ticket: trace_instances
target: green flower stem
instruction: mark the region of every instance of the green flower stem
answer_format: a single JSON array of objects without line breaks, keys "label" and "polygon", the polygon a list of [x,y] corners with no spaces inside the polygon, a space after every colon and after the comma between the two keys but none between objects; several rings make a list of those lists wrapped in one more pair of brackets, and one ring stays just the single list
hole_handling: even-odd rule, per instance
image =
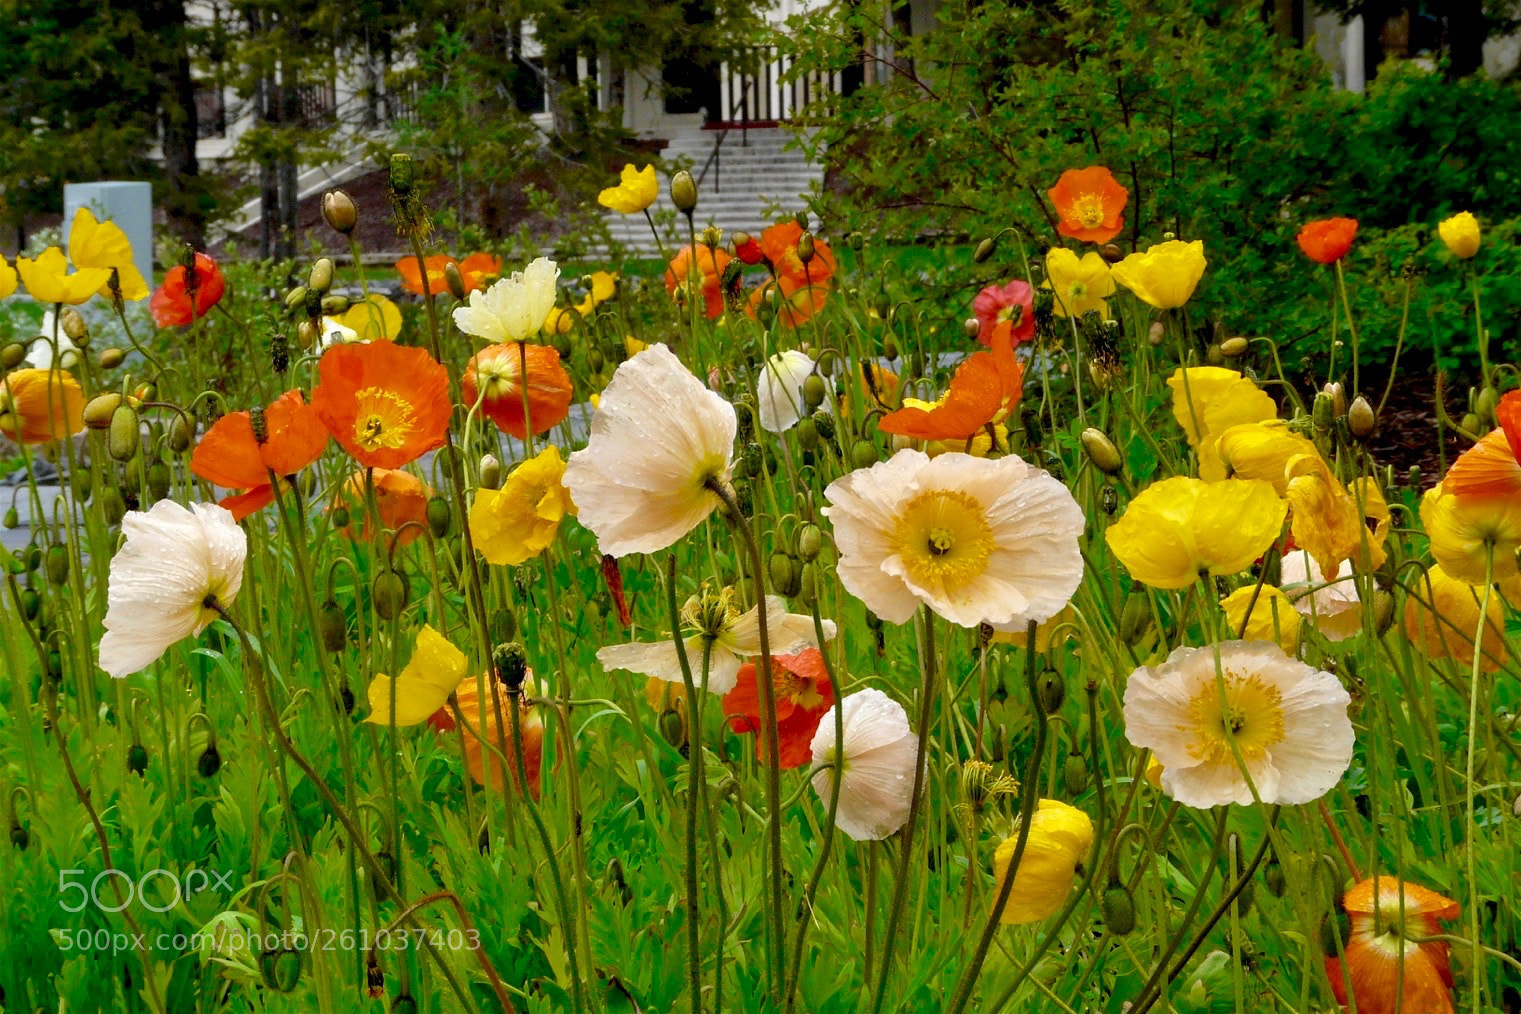
[{"label": "green flower stem", "polygon": [[1338,259],[1334,264],[1338,289],[1346,316],[1348,331],[1351,337],[1351,351],[1353,376],[1352,397],[1360,393],[1360,365],[1359,338],[1345,282],[1342,260]]},{"label": "green flower stem", "polygon": [[1468,839],[1464,852],[1469,893],[1468,904],[1471,938],[1472,993],[1471,1010],[1483,1011],[1482,998],[1485,981],[1479,918],[1480,899],[1475,860],[1475,788],[1474,781],[1476,746],[1478,731],[1478,704],[1482,686],[1481,651],[1485,631],[1489,624],[1488,608],[1493,588],[1494,546],[1492,541],[1486,543],[1485,583],[1481,597],[1479,615],[1473,641],[1473,660],[1470,674],[1467,747],[1465,772],[1466,810],[1466,835]]},{"label": "green flower stem", "polygon": [[[698,866],[698,815],[703,753],[702,730],[698,713],[698,694],[682,635],[683,631],[676,587],[677,580],[676,557],[673,552],[667,559],[667,600],[673,639],[686,693],[688,768],[688,794],[686,810],[684,880],[688,951],[687,955],[691,1010],[696,1014],[703,1012],[701,996],[702,964],[700,942],[700,908]],[[712,638],[703,636],[704,682],[711,653]]]}]

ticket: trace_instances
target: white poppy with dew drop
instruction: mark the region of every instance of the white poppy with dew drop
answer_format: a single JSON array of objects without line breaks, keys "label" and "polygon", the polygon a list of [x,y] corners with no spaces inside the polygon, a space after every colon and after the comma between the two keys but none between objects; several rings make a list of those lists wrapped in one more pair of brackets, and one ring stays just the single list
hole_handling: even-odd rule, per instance
[{"label": "white poppy with dew drop", "polygon": [[1135,747],[1150,750],[1161,767],[1161,790],[1182,804],[1198,808],[1254,802],[1252,788],[1264,804],[1296,805],[1315,801],[1335,786],[1351,762],[1355,735],[1348,713],[1351,698],[1335,676],[1286,655],[1278,645],[1264,641],[1230,641],[1211,646],[1178,648],[1159,667],[1139,667],[1128,679],[1123,705],[1126,736]]},{"label": "white poppy with dew drop", "polygon": [[772,356],[764,365],[757,386],[758,422],[764,431],[781,434],[796,425],[804,415],[803,386],[808,376],[812,374],[816,365],[814,360],[802,351],[793,350]]},{"label": "white poppy with dew drop", "polygon": [[1281,561],[1279,587],[1291,601],[1296,611],[1330,641],[1341,641],[1354,636],[1362,627],[1363,613],[1360,595],[1348,561],[1341,561],[1334,576],[1328,581],[1309,553],[1303,550],[1295,550],[1284,555]]},{"label": "white poppy with dew drop", "polygon": [[1024,630],[1029,621],[1046,621],[1066,606],[1081,580],[1083,566],[1078,540],[1084,526],[1084,514],[1065,485],[1013,455],[989,461],[957,452],[931,457],[916,449],[903,449],[884,462],[843,475],[824,491],[830,504],[821,511],[831,520],[839,553],[838,572],[842,585],[885,621],[906,623],[921,603],[959,626],[976,627],[985,623],[1001,630]]},{"label": "white poppy with dew drop", "polygon": [[836,826],[854,840],[882,840],[899,830],[908,819],[919,747],[902,706],[877,689],[864,689],[851,694],[835,707],[842,707],[843,747],[837,749],[833,708],[822,716],[811,744],[813,764],[834,766],[816,771],[811,778],[816,792],[827,807],[836,777],[840,778]]},{"label": "white poppy with dew drop", "polygon": [[651,345],[620,365],[600,397],[587,446],[569,455],[563,481],[579,511],[579,521],[596,535],[603,553],[616,557],[668,548],[702,522],[722,502],[710,485],[729,481],[737,422],[734,407],[702,384],[664,344]]},{"label": "white poppy with dew drop", "polygon": [[[744,659],[760,655],[759,610],[753,607],[745,613],[728,616],[714,636],[709,660],[707,690],[721,696],[734,688]],[[668,638],[660,641],[618,644],[600,648],[596,655],[606,670],[620,669],[680,684],[685,683],[674,639]],[[819,647],[811,617],[787,612],[785,600],[777,596],[766,596],[768,643],[771,655],[789,654],[810,647]],[[685,649],[695,686],[700,689],[704,632],[698,632],[684,638]],[[823,620],[822,625],[826,640],[835,637],[836,627],[833,621]]]},{"label": "white poppy with dew drop", "polygon": [[164,499],[145,512],[129,511],[121,523],[126,542],[109,563],[108,608],[104,622],[106,632],[99,646],[100,667],[113,677],[121,678],[148,667],[176,642],[198,634],[218,615],[211,602],[224,609],[232,605],[240,589],[247,550],[247,534],[237,525],[231,512],[218,505],[195,503],[188,508]]},{"label": "white poppy with dew drop", "polygon": [[466,305],[453,310],[453,319],[460,331],[491,344],[523,341],[537,334],[555,305],[559,269],[555,262],[540,256],[531,262],[524,270],[499,279],[486,289],[471,291]]},{"label": "white poppy with dew drop", "polygon": [[[318,349],[325,349],[334,345],[352,344],[359,341],[359,336],[357,331],[348,327],[333,317],[323,316],[321,323],[321,333],[318,343]],[[364,340],[363,344],[369,344],[368,340]]]}]

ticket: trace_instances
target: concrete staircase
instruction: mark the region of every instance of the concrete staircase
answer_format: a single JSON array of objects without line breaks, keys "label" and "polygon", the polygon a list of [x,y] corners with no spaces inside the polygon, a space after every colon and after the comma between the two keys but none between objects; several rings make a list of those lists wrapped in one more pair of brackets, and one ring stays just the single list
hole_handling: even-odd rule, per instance
[{"label": "concrete staircase", "polygon": [[[699,231],[711,222],[726,232],[746,231],[756,235],[773,222],[806,207],[802,197],[823,180],[823,170],[809,162],[802,151],[788,147],[793,135],[785,129],[770,127],[744,131],[733,127],[723,138],[717,159],[708,162],[721,131],[693,129],[677,133],[660,156],[672,172],[685,164],[699,181],[699,200],[694,217]],[[659,255],[645,216],[610,213],[605,217],[613,239],[638,254]],[[676,212],[668,199],[668,174],[662,170],[660,200],[650,209],[670,253],[687,242],[684,220],[678,225]]]}]

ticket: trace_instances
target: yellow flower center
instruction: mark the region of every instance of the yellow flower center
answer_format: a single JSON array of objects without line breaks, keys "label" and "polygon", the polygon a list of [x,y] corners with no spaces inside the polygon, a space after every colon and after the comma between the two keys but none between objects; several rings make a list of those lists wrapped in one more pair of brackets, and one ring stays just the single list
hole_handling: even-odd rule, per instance
[{"label": "yellow flower center", "polygon": [[519,352],[515,351],[477,362],[477,376],[480,389],[486,401],[491,401],[510,396],[518,396],[518,384]]},{"label": "yellow flower center", "polygon": [[790,698],[797,707],[805,709],[816,708],[822,701],[822,696],[818,691],[813,680],[798,675],[773,662],[772,669],[776,698],[780,700]]},{"label": "yellow flower center", "polygon": [[1214,681],[1205,684],[1190,706],[1190,717],[1196,740],[1190,751],[1193,756],[1205,763],[1235,763],[1231,748],[1232,737],[1244,763],[1255,762],[1285,737],[1281,692],[1258,676],[1226,671],[1224,675],[1224,701],[1220,699]]},{"label": "yellow flower center", "polygon": [[912,582],[921,586],[959,585],[981,575],[995,546],[994,537],[981,504],[967,493],[951,490],[938,490],[919,494],[907,503],[897,521],[893,541],[898,554],[903,559]]},{"label": "yellow flower center", "polygon": [[382,448],[396,449],[404,446],[415,424],[412,404],[393,391],[373,387],[360,390],[356,395],[358,410],[356,414],[354,440],[365,451],[372,452]]},{"label": "yellow flower center", "polygon": [[1094,194],[1085,194],[1078,197],[1072,208],[1072,213],[1075,219],[1085,228],[1090,229],[1099,227],[1104,223],[1106,216],[1105,206],[1101,196]]}]

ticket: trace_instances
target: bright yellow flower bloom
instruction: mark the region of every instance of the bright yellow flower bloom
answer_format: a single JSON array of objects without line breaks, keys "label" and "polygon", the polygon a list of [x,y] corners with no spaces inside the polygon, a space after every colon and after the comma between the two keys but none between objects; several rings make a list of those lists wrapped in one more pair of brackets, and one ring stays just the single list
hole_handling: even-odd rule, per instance
[{"label": "bright yellow flower bloom", "polygon": [[1259,588],[1254,584],[1249,584],[1231,593],[1220,604],[1230,625],[1230,637],[1250,641],[1271,641],[1279,644],[1287,654],[1294,655],[1298,646],[1302,619],[1288,596],[1278,588],[1268,585]]},{"label": "bright yellow flower bloom", "polygon": [[16,291],[18,286],[18,276],[16,271],[5,258],[0,257],[0,298],[8,297]]},{"label": "bright yellow flower bloom", "polygon": [[514,469],[500,490],[479,489],[469,514],[470,531],[475,545],[489,563],[497,565],[518,565],[542,552],[554,539],[561,519],[567,514],[576,515],[576,508],[562,482],[566,466],[555,447],[549,446],[533,458]]},{"label": "bright yellow flower bloom", "polygon": [[1319,456],[1313,442],[1289,429],[1285,423],[1270,419],[1267,423],[1249,423],[1232,426],[1223,431],[1212,444],[1213,451],[1200,457],[1200,477],[1211,482],[1232,477],[1270,482],[1281,497],[1288,488],[1287,466],[1290,460],[1299,456]]},{"label": "bright yellow flower bloom", "polygon": [[[1424,577],[1417,575],[1408,588],[1402,627],[1407,638],[1432,661],[1451,657],[1467,668],[1473,664],[1474,638],[1478,628],[1483,588],[1454,577],[1438,564],[1430,567]],[[1499,586],[1492,589],[1489,599],[1480,666],[1485,671],[1497,670],[1508,658],[1503,637],[1505,597],[1521,605],[1513,583],[1509,596],[1503,596]]]},{"label": "bright yellow flower bloom", "polygon": [[1206,264],[1202,241],[1187,242],[1172,240],[1150,247],[1146,252],[1130,254],[1112,269],[1114,279],[1129,289],[1139,298],[1153,307],[1164,310],[1181,307],[1188,302],[1201,278]]},{"label": "bright yellow flower bloom", "polygon": [[1463,211],[1441,222],[1438,227],[1440,237],[1450,252],[1456,257],[1463,259],[1472,258],[1478,251],[1481,241],[1481,233],[1478,221],[1470,212]]},{"label": "bright yellow flower bloom", "polygon": [[[1060,910],[1068,900],[1077,865],[1086,860],[1094,840],[1093,824],[1086,813],[1065,803],[1051,799],[1041,799],[1031,821],[1025,850],[1021,856],[1000,922],[1008,926],[1042,921]],[[995,855],[995,895],[1000,892],[1018,842],[1017,831],[998,846]]]},{"label": "bright yellow flower bloom", "polygon": [[1492,560],[1491,576],[1496,583],[1510,582],[1519,576],[1516,554],[1521,547],[1521,497],[1460,497],[1447,492],[1439,485],[1425,493],[1420,510],[1421,521],[1429,538],[1431,551],[1438,564],[1453,577],[1480,586],[1485,582],[1487,556]]},{"label": "bright yellow flower bloom", "polygon": [[390,725],[393,685],[395,698],[395,725],[412,726],[424,721],[445,704],[465,675],[468,660],[462,652],[430,626],[425,625],[418,633],[412,658],[395,680],[384,674],[377,674],[369,686],[368,697],[372,710],[366,721],[374,724]]},{"label": "bright yellow flower bloom", "polygon": [[1172,392],[1172,410],[1175,418],[1183,429],[1191,446],[1200,453],[1201,462],[1214,452],[1212,446],[1227,429],[1242,424],[1273,420],[1276,416],[1276,408],[1271,398],[1252,381],[1236,371],[1218,367],[1178,368],[1166,381]]},{"label": "bright yellow flower bloom", "polygon": [[1089,251],[1080,260],[1074,251],[1064,247],[1050,249],[1046,256],[1046,269],[1047,279],[1043,287],[1054,290],[1053,312],[1060,317],[1080,317],[1091,309],[1107,319],[1108,313],[1106,298],[1115,292],[1115,284],[1109,266],[1098,253]]},{"label": "bright yellow flower bloom", "polygon": [[71,275],[68,270],[68,263],[61,249],[55,246],[47,248],[36,260],[18,256],[16,266],[24,285],[33,298],[43,304],[83,304],[107,284],[111,274],[109,268],[93,268],[81,269]]},{"label": "bright yellow flower bloom", "polygon": [[1288,507],[1265,481],[1231,479],[1213,484],[1189,477],[1174,477],[1152,484],[1131,502],[1124,516],[1105,533],[1110,549],[1136,580],[1158,589],[1179,589],[1187,587],[1206,572],[1215,576],[1238,573],[1263,554],[1278,539]]},{"label": "bright yellow flower bloom", "polygon": [[1386,556],[1383,546],[1391,517],[1382,495],[1372,481],[1358,480],[1351,489],[1342,486],[1319,455],[1305,455],[1291,459],[1287,470],[1290,480],[1285,494],[1293,512],[1291,530],[1296,544],[1310,554],[1322,573],[1335,574],[1343,560],[1352,560],[1359,569],[1374,570],[1381,566]]},{"label": "bright yellow flower bloom", "polygon": [[599,204],[622,214],[634,214],[644,211],[652,205],[658,197],[659,185],[654,165],[649,165],[638,171],[632,164],[626,164],[622,170],[619,184],[601,191],[598,197]]},{"label": "bright yellow flower bloom", "polygon": [[626,335],[624,339],[625,355],[630,358],[649,347],[647,343],[631,335]]},{"label": "bright yellow flower bloom", "polygon": [[400,310],[390,299],[374,292],[360,302],[355,303],[337,319],[341,325],[354,331],[357,336],[356,341],[383,339],[397,340],[402,330],[402,318]]},{"label": "bright yellow flower bloom", "polygon": [[[78,269],[103,269],[116,271],[123,299],[130,302],[148,298],[150,287],[136,267],[129,239],[121,228],[113,222],[100,223],[89,209],[82,207],[76,212],[69,238],[69,258]],[[108,282],[100,290],[100,295],[107,299],[112,298]]]}]

